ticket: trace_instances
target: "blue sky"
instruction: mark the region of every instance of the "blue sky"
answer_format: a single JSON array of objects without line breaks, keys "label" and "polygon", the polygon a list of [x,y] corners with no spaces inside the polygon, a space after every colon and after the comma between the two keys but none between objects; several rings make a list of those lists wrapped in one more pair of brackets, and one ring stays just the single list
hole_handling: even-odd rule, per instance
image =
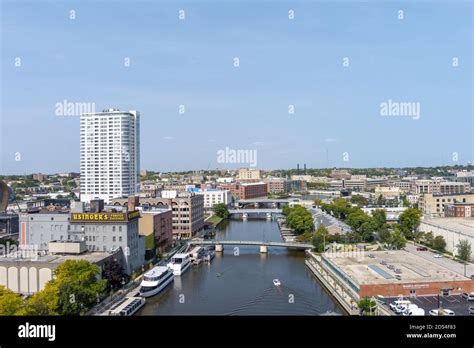
[{"label": "blue sky", "polygon": [[[1,75],[2,89],[0,135],[0,174],[75,171],[79,170],[79,117],[56,117],[55,104],[62,101],[95,103],[97,110],[113,107],[123,110],[135,109],[141,111],[141,168],[160,171],[239,167],[243,165],[217,163],[217,151],[227,148],[257,150],[259,168],[289,168],[304,163],[309,167],[340,167],[423,166],[464,163],[473,160],[473,3],[468,1],[400,2],[374,1],[154,1],[1,1]],[[405,116],[389,117],[380,115],[380,103],[390,100],[420,103],[420,120]],[[233,57],[240,58],[240,67],[233,67]],[[185,21],[177,18],[180,9],[185,11]],[[295,19],[288,19],[288,10],[295,10]],[[124,67],[124,57],[131,59],[131,67]],[[459,67],[452,67],[453,56],[459,59]],[[342,66],[343,57],[349,57],[349,67]],[[295,105],[295,114],[288,114],[289,104]],[[185,105],[185,114],[178,113],[179,104]],[[74,10],[77,18],[69,20],[70,10]],[[403,10],[404,20],[398,20],[398,10]],[[21,67],[15,67],[16,57],[21,57]],[[457,152],[458,162],[453,162],[453,152]],[[15,153],[20,153],[21,160],[15,161]]]}]

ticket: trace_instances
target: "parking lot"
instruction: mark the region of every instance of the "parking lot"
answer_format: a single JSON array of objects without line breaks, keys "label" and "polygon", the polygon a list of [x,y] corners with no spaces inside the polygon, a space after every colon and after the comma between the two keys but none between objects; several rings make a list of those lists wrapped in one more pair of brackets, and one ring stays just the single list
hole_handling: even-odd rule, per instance
[{"label": "parking lot", "polygon": [[[425,310],[425,315],[429,315],[429,311],[440,307],[454,311],[456,316],[465,316],[470,314],[468,310],[469,306],[474,306],[474,301],[468,301],[460,295],[450,295],[448,296],[439,296],[440,303],[438,303],[438,296],[422,296],[406,298],[404,299],[410,300],[412,303]],[[386,298],[387,305],[399,298]]]}]

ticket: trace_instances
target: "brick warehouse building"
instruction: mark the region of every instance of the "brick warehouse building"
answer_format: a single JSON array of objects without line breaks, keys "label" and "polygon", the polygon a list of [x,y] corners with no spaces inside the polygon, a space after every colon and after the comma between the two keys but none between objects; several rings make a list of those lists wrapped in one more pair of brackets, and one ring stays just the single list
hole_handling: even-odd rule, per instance
[{"label": "brick warehouse building", "polygon": [[268,188],[267,183],[260,182],[256,183],[244,183],[226,184],[219,186],[223,190],[229,190],[235,199],[242,200],[267,197],[268,192]]},{"label": "brick warehouse building", "polygon": [[326,268],[339,279],[343,279],[345,286],[352,289],[360,298],[376,296],[395,297],[402,295],[408,297],[431,295],[438,295],[444,290],[451,294],[460,294],[466,292],[474,292],[474,281],[462,275],[444,267],[440,264],[423,258],[417,255],[401,250],[392,251],[376,251],[371,253],[371,257],[363,256],[363,257],[347,255],[341,257],[337,254],[326,253],[322,258],[322,262]]}]

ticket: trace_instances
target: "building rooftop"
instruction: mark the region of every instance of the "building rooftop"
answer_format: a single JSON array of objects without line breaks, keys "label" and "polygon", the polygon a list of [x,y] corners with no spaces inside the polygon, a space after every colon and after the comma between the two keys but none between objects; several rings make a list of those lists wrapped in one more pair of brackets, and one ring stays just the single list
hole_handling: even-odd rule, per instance
[{"label": "building rooftop", "polygon": [[[455,280],[462,281],[470,279],[458,273],[452,271],[439,264],[402,250],[395,250],[393,251],[376,251],[371,253],[374,257],[368,257],[367,253],[363,254],[347,253],[349,256],[336,253],[326,253],[325,255],[328,260],[334,264],[344,273],[352,279],[357,285],[380,284],[404,284],[422,283],[440,281],[451,281]],[[402,280],[395,279],[398,274]],[[387,267],[393,265],[393,269]],[[398,269],[400,273],[394,271]]]},{"label": "building rooftop", "polygon": [[427,223],[433,225],[450,230],[456,232],[460,232],[474,237],[474,218],[470,217],[459,217],[439,218],[435,218],[425,217],[420,221],[423,223]]},{"label": "building rooftop", "polygon": [[30,255],[34,252],[32,250],[29,255],[21,257],[18,252],[8,255],[4,257],[0,258],[0,263],[9,262],[34,262],[43,263],[60,264],[68,260],[85,260],[94,263],[98,262],[109,257],[112,253],[102,252],[86,252],[79,254],[67,254],[59,255],[57,254],[53,255],[49,254],[43,255]]},{"label": "building rooftop", "polygon": [[435,197],[450,196],[459,196],[474,195],[474,193],[470,192],[465,192],[463,193],[423,193],[426,194],[432,194],[434,198]]}]

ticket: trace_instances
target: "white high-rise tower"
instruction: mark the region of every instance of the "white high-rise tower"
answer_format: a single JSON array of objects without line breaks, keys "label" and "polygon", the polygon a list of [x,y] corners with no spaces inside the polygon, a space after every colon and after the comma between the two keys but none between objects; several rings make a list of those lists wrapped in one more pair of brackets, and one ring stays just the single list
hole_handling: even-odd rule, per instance
[{"label": "white high-rise tower", "polygon": [[80,167],[81,179],[80,183],[81,195],[81,201],[88,202],[92,199],[103,199],[108,203],[112,198],[121,197],[137,194],[139,190],[140,153],[140,131],[139,112],[133,111],[122,112],[117,109],[107,109],[102,112],[81,114],[80,121]]}]

